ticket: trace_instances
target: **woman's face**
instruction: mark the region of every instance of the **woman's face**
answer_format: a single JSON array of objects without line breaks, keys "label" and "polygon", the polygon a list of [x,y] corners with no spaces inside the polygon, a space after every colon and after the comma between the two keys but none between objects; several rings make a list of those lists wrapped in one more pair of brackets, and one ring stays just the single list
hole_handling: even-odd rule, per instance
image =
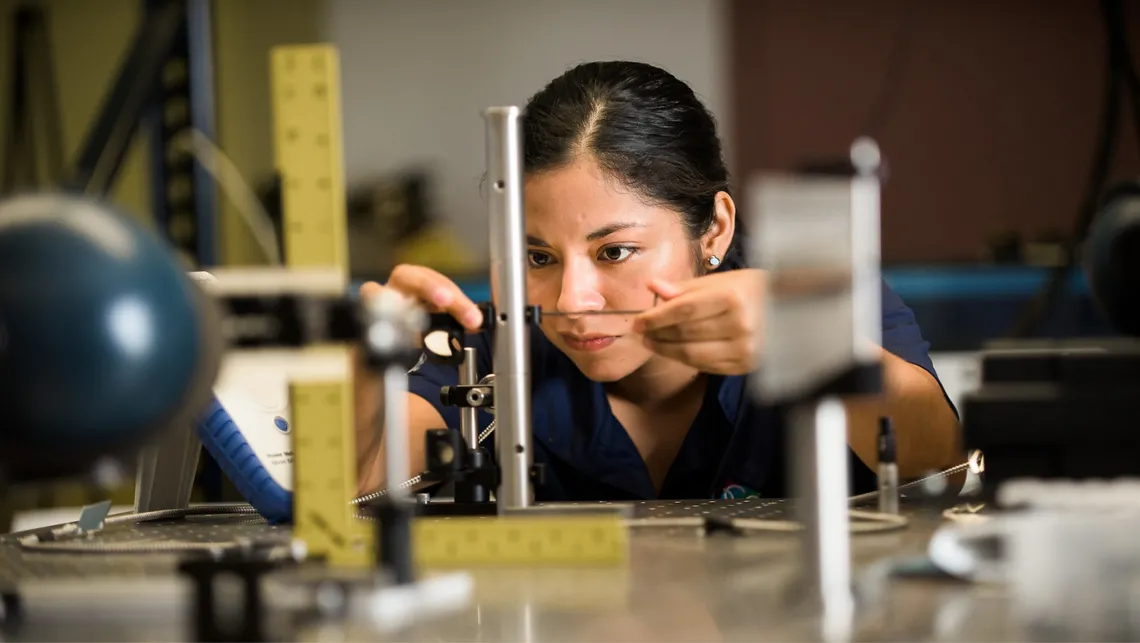
[{"label": "woman's face", "polygon": [[[527,278],[529,302],[547,312],[575,313],[614,310],[640,311],[654,306],[655,297],[647,285],[652,277],[678,282],[696,276],[692,241],[687,236],[678,213],[667,208],[648,205],[621,184],[607,177],[593,161],[585,159],[567,167],[527,177],[524,191],[529,268]],[[543,318],[541,328],[548,339],[573,360],[586,377],[599,382],[619,381],[644,365],[654,354],[643,345],[640,335],[633,333],[631,315],[578,315]]]}]

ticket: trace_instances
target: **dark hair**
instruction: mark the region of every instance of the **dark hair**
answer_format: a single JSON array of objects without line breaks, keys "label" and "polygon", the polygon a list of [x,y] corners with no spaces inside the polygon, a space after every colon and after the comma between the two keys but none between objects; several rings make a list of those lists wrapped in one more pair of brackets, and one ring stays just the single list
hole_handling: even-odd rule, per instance
[{"label": "dark hair", "polygon": [[684,225],[693,240],[705,235],[714,219],[716,193],[731,190],[714,119],[688,85],[660,67],[637,62],[608,61],[580,64],[550,82],[527,102],[522,119],[525,172],[532,173],[556,169],[570,164],[585,154],[593,157],[607,174],[655,205],[667,206],[681,213]]}]

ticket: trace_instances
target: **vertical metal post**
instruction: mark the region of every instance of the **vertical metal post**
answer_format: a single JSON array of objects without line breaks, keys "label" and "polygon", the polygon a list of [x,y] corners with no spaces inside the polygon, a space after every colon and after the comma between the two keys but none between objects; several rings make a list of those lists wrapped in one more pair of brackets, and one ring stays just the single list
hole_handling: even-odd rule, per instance
[{"label": "vertical metal post", "polygon": [[[144,117],[148,133],[151,193],[151,205],[156,223],[173,245],[201,268],[218,264],[215,188],[212,179],[195,159],[171,155],[170,144],[180,134],[189,129],[197,130],[211,140],[215,138],[215,114],[211,0],[183,0],[180,5],[186,16],[178,27],[177,41],[163,67],[162,77]],[[144,11],[153,12],[167,6],[169,0],[143,0]]]},{"label": "vertical metal post", "polygon": [[[187,61],[189,76],[189,96],[190,126],[212,140],[216,138],[216,112],[214,92],[215,84],[212,31],[213,23],[212,0],[187,0]],[[213,180],[199,162],[195,161],[193,171],[196,255],[199,265],[208,266],[219,264],[217,218],[218,218],[216,192]]]},{"label": "vertical metal post", "polygon": [[485,111],[487,179],[489,183],[489,213],[492,287],[496,311],[494,356],[497,451],[501,474],[500,483],[496,497],[499,514],[531,506],[532,498],[529,476],[531,467],[531,425],[529,343],[526,315],[526,252],[522,176],[522,146],[519,107],[492,107]]},{"label": "vertical metal post", "polygon": [[[478,437],[477,408],[469,406],[463,406],[460,411],[460,424],[461,434],[469,449],[478,448]],[[467,347],[463,349],[464,358],[459,371],[459,384],[464,386],[477,384],[478,377],[476,359],[477,361],[477,351],[473,348]]]},{"label": "vertical metal post", "polygon": [[793,443],[794,493],[797,504],[797,515],[804,527],[801,543],[801,563],[803,567],[803,579],[821,616],[820,632],[824,641],[841,641],[849,639],[854,613],[854,602],[851,586],[851,555],[847,492],[848,468],[846,412],[843,402],[833,397],[814,403],[806,403],[793,408],[789,417]]},{"label": "vertical metal post", "polygon": [[388,498],[394,501],[408,500],[408,490],[401,485],[409,479],[408,450],[408,413],[407,409],[408,379],[406,368],[397,364],[386,368],[383,373],[384,427],[386,440],[385,453],[385,466]]},{"label": "vertical metal post", "polygon": [[827,641],[849,640],[853,630],[854,602],[851,586],[848,451],[844,396],[874,394],[881,392],[881,288],[879,242],[879,149],[873,141],[861,139],[850,148],[850,176],[821,174],[760,176],[754,187],[753,260],[766,271],[767,286],[760,299],[764,308],[763,366],[751,384],[762,402],[789,404],[788,424],[793,494],[804,529],[801,539],[801,592],[794,595],[819,614],[820,636]]}]

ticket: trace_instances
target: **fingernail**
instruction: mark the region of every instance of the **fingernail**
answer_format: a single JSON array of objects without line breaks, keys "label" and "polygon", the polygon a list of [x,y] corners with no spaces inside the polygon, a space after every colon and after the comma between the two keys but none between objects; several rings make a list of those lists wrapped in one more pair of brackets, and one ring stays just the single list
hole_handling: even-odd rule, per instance
[{"label": "fingernail", "polygon": [[474,311],[470,311],[462,316],[462,323],[469,328],[479,328],[482,324],[482,315],[478,312]]},{"label": "fingernail", "polygon": [[431,298],[432,303],[438,306],[446,306],[450,301],[450,293],[444,289],[433,291]]}]

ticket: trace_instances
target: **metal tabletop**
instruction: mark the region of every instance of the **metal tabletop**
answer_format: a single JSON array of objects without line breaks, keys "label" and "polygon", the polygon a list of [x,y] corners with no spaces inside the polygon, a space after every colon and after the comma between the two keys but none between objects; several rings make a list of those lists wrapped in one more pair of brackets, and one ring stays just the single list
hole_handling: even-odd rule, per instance
[{"label": "metal tabletop", "polygon": [[[378,632],[350,623],[297,627],[277,622],[274,635],[287,640],[324,639],[331,635],[341,640],[458,641],[784,641],[817,639],[811,615],[797,612],[791,591],[798,563],[795,533],[707,534],[695,529],[650,527],[631,530],[629,563],[617,567],[473,568],[474,598],[466,609],[391,632]],[[0,590],[21,589],[38,600],[21,630],[2,640],[188,640],[189,602],[174,573],[179,557],[159,552],[162,542],[288,542],[288,528],[271,526],[251,515],[229,515],[109,527],[91,543],[135,542],[155,544],[157,553],[141,554],[35,552],[20,548],[12,536],[0,538]],[[996,591],[944,578],[888,577],[882,573],[890,561],[922,556],[932,533],[941,522],[941,504],[904,506],[911,524],[901,531],[852,536],[859,604],[856,638],[862,640],[1007,640],[1020,638],[1008,623],[1006,599]],[[785,518],[789,505],[782,501],[750,499],[739,501],[652,502],[632,504],[636,517],[720,516]]]}]

